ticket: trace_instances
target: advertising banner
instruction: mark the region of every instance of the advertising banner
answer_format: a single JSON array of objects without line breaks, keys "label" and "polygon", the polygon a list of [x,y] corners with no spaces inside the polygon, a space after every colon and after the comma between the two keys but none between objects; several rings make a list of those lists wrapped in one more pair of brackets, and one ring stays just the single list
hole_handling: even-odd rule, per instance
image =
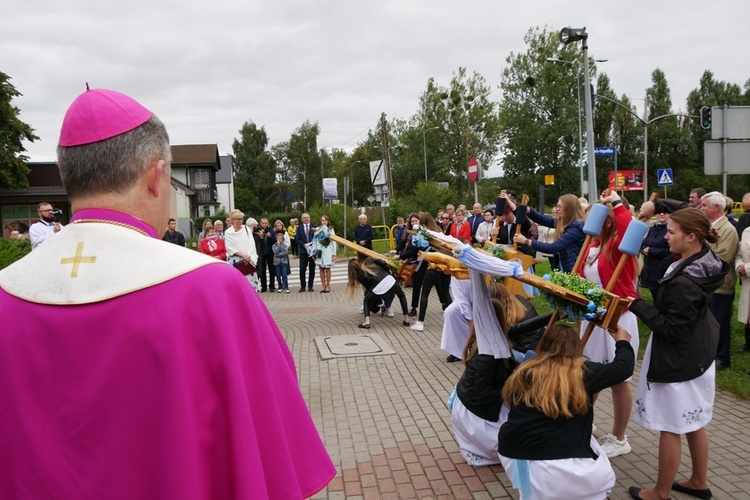
[{"label": "advertising banner", "polygon": [[337,178],[323,178],[323,198],[326,200],[333,200],[338,198]]},{"label": "advertising banner", "polygon": [[615,186],[614,175],[614,171],[610,171],[608,175],[608,188],[619,191],[643,191],[644,189],[643,183],[644,177],[644,170],[617,170],[617,186]]}]

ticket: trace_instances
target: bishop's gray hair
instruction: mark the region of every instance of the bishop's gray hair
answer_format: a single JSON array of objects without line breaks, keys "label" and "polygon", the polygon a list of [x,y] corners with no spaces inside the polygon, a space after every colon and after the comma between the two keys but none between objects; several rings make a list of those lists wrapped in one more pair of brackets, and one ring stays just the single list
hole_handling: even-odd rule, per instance
[{"label": "bishop's gray hair", "polygon": [[68,195],[72,198],[79,196],[123,192],[133,186],[152,161],[165,160],[169,165],[172,160],[168,134],[162,122],[154,114],[149,120],[132,130],[114,137],[93,143],[77,146],[67,147],[57,146],[58,163],[63,183]]}]

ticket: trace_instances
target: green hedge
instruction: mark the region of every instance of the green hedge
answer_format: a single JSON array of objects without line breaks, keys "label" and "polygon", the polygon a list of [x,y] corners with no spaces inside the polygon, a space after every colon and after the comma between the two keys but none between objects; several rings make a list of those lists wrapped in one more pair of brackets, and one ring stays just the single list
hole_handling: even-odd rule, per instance
[{"label": "green hedge", "polygon": [[14,239],[0,239],[0,269],[4,268],[28,254],[31,250],[30,241],[25,239],[20,240]]}]

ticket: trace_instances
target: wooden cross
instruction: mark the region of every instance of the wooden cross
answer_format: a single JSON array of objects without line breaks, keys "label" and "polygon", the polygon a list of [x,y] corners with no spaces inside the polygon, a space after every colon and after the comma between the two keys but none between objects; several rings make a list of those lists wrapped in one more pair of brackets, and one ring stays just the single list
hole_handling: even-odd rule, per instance
[{"label": "wooden cross", "polygon": [[79,263],[94,263],[97,257],[93,256],[86,257],[82,256],[84,243],[79,241],[77,248],[75,257],[63,258],[61,260],[61,265],[69,264],[73,265],[71,272],[71,278],[76,278],[78,273]]}]

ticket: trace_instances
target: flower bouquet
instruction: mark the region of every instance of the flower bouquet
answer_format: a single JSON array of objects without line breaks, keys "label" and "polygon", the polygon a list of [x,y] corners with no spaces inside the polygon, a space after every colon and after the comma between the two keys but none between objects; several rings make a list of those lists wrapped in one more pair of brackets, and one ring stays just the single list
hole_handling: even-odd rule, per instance
[{"label": "flower bouquet", "polygon": [[331,240],[330,239],[330,233],[329,229],[325,226],[320,226],[317,230],[314,235],[314,239],[318,241],[319,245],[326,247],[330,245]]},{"label": "flower bouquet", "polygon": [[558,271],[552,271],[552,273],[543,275],[543,279],[578,294],[588,298],[588,304],[584,306],[567,300],[561,297],[544,290],[541,291],[547,299],[549,306],[562,312],[572,319],[577,319],[594,320],[602,317],[607,314],[607,310],[604,306],[608,297],[606,292],[593,282],[575,274]]},{"label": "flower bouquet", "polygon": [[412,243],[416,248],[426,249],[431,246],[429,240],[435,236],[424,226],[419,226],[418,228],[412,236]]}]

